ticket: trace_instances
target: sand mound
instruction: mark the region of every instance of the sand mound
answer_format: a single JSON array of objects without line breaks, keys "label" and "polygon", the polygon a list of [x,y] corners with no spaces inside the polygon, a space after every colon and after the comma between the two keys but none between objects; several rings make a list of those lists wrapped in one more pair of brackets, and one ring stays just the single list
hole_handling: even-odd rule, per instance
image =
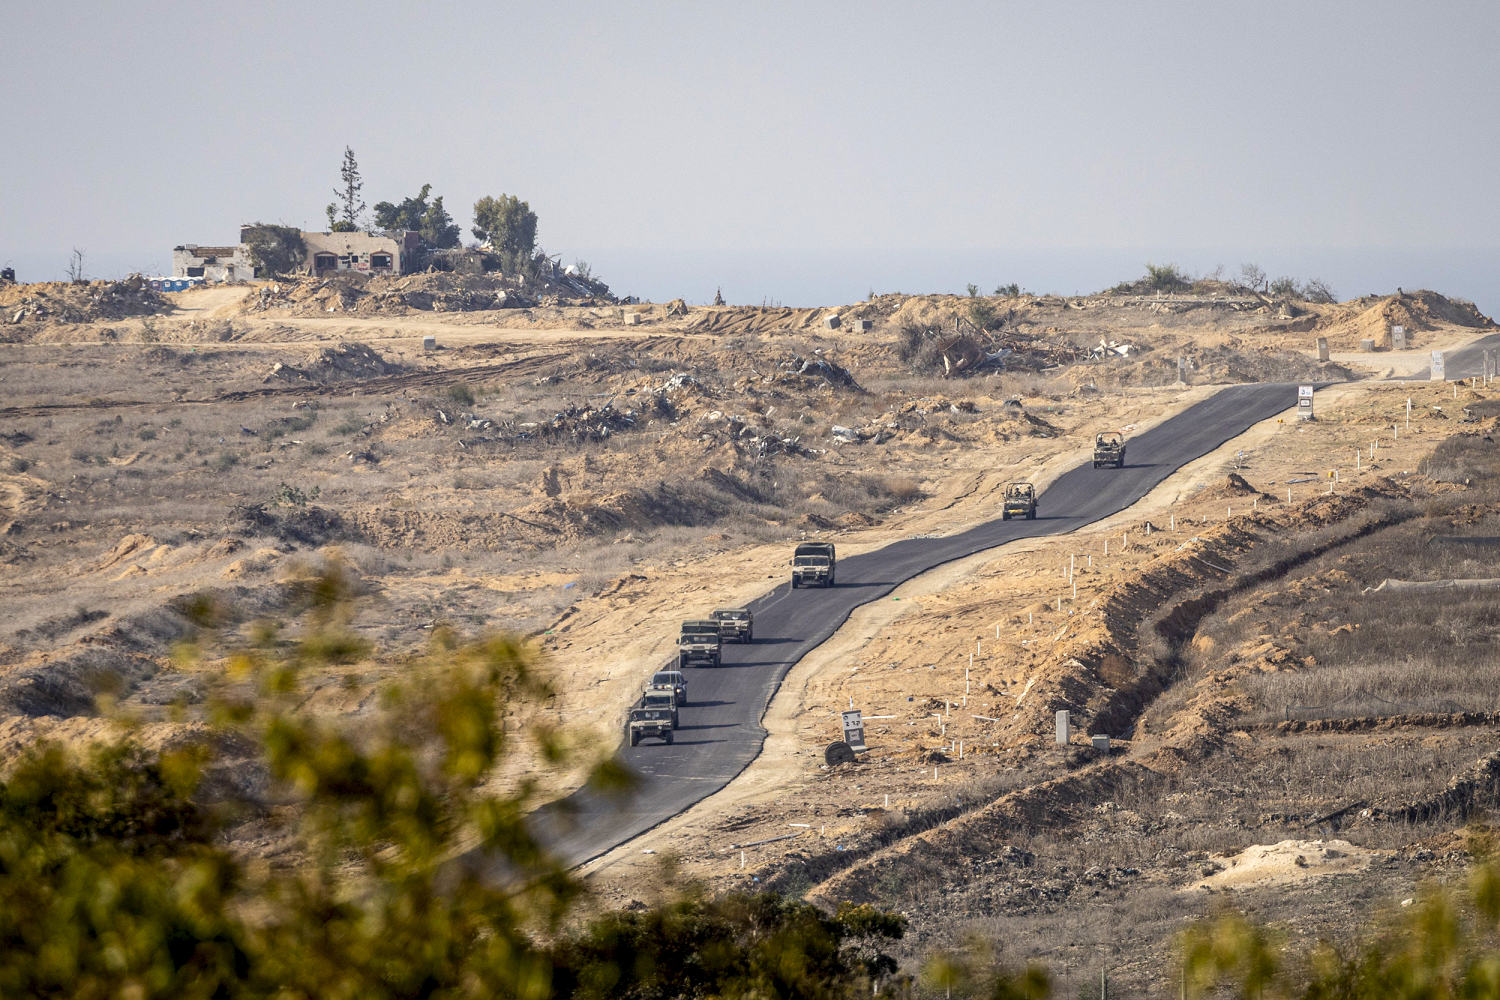
[{"label": "sand mound", "polygon": [[1286,840],[1273,845],[1254,845],[1237,854],[1215,857],[1212,863],[1220,869],[1192,884],[1188,889],[1246,889],[1286,885],[1324,876],[1363,872],[1381,852],[1355,846],[1344,840],[1320,841]]},{"label": "sand mound", "polygon": [[276,380],[324,384],[400,373],[406,370],[401,365],[386,361],[380,354],[365,344],[354,342],[340,342],[334,346],[319,349],[309,354],[300,365],[289,365],[277,362],[264,381]]},{"label": "sand mound", "polygon": [[139,275],[121,280],[80,283],[58,282],[0,285],[0,322],[16,324],[26,322],[89,322],[163,313],[172,309],[171,303]]},{"label": "sand mound", "polygon": [[1449,298],[1434,292],[1424,290],[1377,298],[1355,300],[1313,327],[1313,335],[1327,337],[1331,345],[1342,348],[1355,349],[1361,339],[1373,339],[1378,347],[1390,347],[1390,330],[1393,325],[1403,326],[1407,332],[1409,345],[1420,346],[1420,339],[1413,343],[1412,334],[1433,331],[1445,326],[1481,329],[1496,327],[1494,321],[1484,315],[1470,302]]}]

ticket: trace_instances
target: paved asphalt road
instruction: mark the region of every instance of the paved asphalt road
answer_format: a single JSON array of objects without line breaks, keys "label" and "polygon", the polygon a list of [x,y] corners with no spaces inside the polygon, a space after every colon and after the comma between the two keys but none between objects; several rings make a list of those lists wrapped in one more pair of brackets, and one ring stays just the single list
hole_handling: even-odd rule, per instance
[{"label": "paved asphalt road", "polygon": [[[1494,359],[1500,360],[1500,334],[1493,334],[1478,340],[1463,348],[1445,352],[1444,365],[1448,380],[1483,376],[1483,356],[1485,351],[1490,351]],[[1427,380],[1430,375],[1430,368],[1410,377],[1414,380]]]},{"label": "paved asphalt road", "polygon": [[[767,705],[791,666],[830,636],[858,606],[887,595],[899,584],[939,565],[1020,538],[1071,531],[1120,510],[1138,500],[1180,466],[1207,453],[1254,424],[1296,404],[1295,385],[1255,384],[1229,387],[1148,432],[1128,439],[1126,468],[1095,470],[1087,463],[1062,475],[1040,498],[1036,520],[991,521],[947,538],[908,538],[872,552],[837,560],[837,587],[789,589],[787,582],[752,602],[756,640],[753,644],[726,643],[721,666],[687,669],[689,695],[673,745],[652,741],[619,750],[623,759],[641,778],[637,791],[623,802],[583,790],[533,817],[544,840],[565,862],[578,865],[645,831],[722,788],[759,754],[766,733],[759,724]],[[683,608],[683,618],[706,614],[711,608]]]}]

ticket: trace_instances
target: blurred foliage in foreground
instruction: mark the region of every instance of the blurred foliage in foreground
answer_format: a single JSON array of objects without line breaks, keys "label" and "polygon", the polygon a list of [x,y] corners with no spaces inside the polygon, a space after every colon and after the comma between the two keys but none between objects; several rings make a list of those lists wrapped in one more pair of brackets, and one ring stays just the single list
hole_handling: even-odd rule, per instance
[{"label": "blurred foliage in foreground", "polygon": [[[211,737],[154,755],[127,741],[72,755],[54,744],[33,748],[0,781],[0,997],[275,998],[835,998],[880,995],[1040,1000],[1053,992],[1041,969],[1010,972],[979,948],[933,956],[916,979],[901,972],[883,948],[906,931],[906,918],[848,903],[832,913],[783,896],[679,892],[629,911],[590,913],[583,885],[548,856],[525,821],[539,794],[529,779],[500,794],[486,784],[501,769],[576,753],[553,727],[504,725],[502,706],[542,702],[551,694],[527,651],[512,638],[459,641],[442,634],[366,714],[333,720],[298,712],[309,670],[362,661],[369,653],[349,627],[351,584],[337,568],[307,578],[293,595],[309,624],[293,639],[264,624],[243,647],[214,658]],[[1500,997],[1500,863],[1479,865],[1467,893],[1433,891],[1389,920],[1387,929],[1355,945],[1288,949],[1271,932],[1231,913],[1185,934],[1183,986],[1197,995],[1411,1000]],[[291,848],[271,861],[246,859],[228,848],[229,832],[245,823],[285,828]],[[185,665],[206,663],[223,610],[207,597],[180,605],[203,628],[199,645],[182,651]],[[609,757],[591,772],[594,785],[628,795],[630,777]]]},{"label": "blurred foliage in foreground", "polygon": [[[549,857],[524,820],[539,792],[530,779],[499,795],[485,785],[501,767],[572,753],[560,733],[540,723],[506,729],[501,707],[544,700],[550,693],[526,649],[508,637],[465,642],[441,635],[368,714],[331,720],[296,711],[311,669],[358,662],[369,653],[348,626],[352,586],[336,568],[304,580],[294,597],[310,624],[292,639],[272,625],[257,626],[250,642],[215,659],[212,738],[153,755],[127,742],[73,755],[54,745],[39,746],[14,765],[0,786],[0,996],[231,998],[527,997],[826,996],[869,995],[873,981],[895,970],[876,943],[902,934],[904,920],[861,906],[830,916],[810,905],[772,897],[679,898],[636,912],[587,916],[580,883]],[[288,826],[294,861],[249,861],[227,848],[228,831],[247,820]],[[185,665],[205,664],[223,611],[206,597],[179,606],[203,628],[198,646],[182,651]],[[592,782],[628,794],[629,778],[611,757],[594,766]]]}]

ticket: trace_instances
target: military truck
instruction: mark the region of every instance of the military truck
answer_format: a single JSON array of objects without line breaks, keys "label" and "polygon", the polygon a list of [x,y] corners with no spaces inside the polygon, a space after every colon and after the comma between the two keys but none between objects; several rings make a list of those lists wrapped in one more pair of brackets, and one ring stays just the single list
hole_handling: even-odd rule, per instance
[{"label": "military truck", "polygon": [[1028,482],[1019,482],[1006,485],[1002,505],[1002,520],[1008,520],[1014,517],[1022,517],[1026,519],[1035,519],[1037,503],[1034,485]]},{"label": "military truck", "polygon": [[671,711],[663,708],[645,708],[639,707],[631,710],[628,722],[629,746],[636,747],[643,738],[656,738],[669,745],[673,743],[673,724]]},{"label": "military truck", "polygon": [[746,608],[716,609],[710,616],[719,624],[721,639],[748,642],[753,641],[753,613]]},{"label": "military truck", "polygon": [[717,667],[721,664],[722,642],[720,626],[716,620],[690,620],[682,623],[678,641],[678,669],[685,668],[696,662],[701,662]]},{"label": "military truck", "polygon": [[797,545],[792,561],[791,587],[794,589],[806,585],[816,585],[826,587],[834,587],[836,578],[836,553],[834,544],[825,542],[808,542]]},{"label": "military truck", "polygon": [[684,705],[688,704],[687,691],[687,682],[684,674],[679,670],[665,670],[655,672],[647,683],[644,693],[650,693],[656,690],[669,690],[674,692],[678,705]]},{"label": "military truck", "polygon": [[1093,456],[1093,467],[1097,469],[1104,466],[1111,466],[1115,468],[1123,468],[1125,460],[1126,448],[1122,434],[1118,432],[1102,432],[1096,435]]},{"label": "military truck", "polygon": [[675,728],[680,724],[679,705],[674,691],[667,689],[654,689],[643,694],[636,704],[633,709],[662,709],[669,712],[671,725]]}]

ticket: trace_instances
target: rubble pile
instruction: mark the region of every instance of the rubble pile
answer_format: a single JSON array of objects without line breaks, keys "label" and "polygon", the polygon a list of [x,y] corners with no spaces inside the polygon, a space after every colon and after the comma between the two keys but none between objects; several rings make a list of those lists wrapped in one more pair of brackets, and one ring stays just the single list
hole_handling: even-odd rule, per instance
[{"label": "rubble pile", "polygon": [[340,342],[332,347],[321,348],[310,353],[301,365],[290,365],[279,362],[274,365],[263,381],[275,380],[324,384],[400,373],[406,370],[403,366],[388,361],[367,345],[355,342]]},{"label": "rubble pile", "polygon": [[702,416],[704,426],[698,436],[700,441],[713,445],[730,445],[738,455],[749,457],[764,457],[783,454],[804,457],[815,454],[800,443],[800,436],[783,436],[767,428],[758,426],[742,415],[727,415],[715,409]]},{"label": "rubble pile", "polygon": [[122,280],[79,283],[57,282],[0,285],[0,321],[13,324],[44,321],[68,323],[80,323],[158,314],[172,309],[170,301],[137,274]]},{"label": "rubble pile", "polygon": [[558,269],[554,275],[544,270],[542,278],[508,276],[497,273],[469,273],[435,270],[402,276],[370,276],[352,271],[325,278],[285,279],[264,286],[245,300],[246,310],[260,312],[273,310],[312,315],[331,312],[361,315],[402,315],[412,312],[465,312],[534,307],[541,303],[586,305],[614,301],[603,283]]},{"label": "rubble pile", "polygon": [[779,362],[773,380],[778,384],[800,389],[831,388],[846,388],[858,392],[864,392],[863,388],[858,384],[848,369],[826,358],[807,358],[794,354]]}]

